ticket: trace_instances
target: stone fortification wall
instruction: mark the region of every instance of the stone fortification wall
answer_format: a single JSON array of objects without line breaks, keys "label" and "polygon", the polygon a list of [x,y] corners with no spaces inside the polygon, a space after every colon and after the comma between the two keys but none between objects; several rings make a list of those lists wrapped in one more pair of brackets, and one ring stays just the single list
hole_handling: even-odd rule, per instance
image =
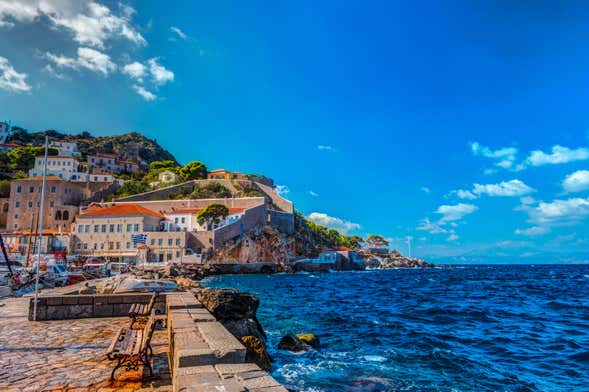
[{"label": "stone fortification wall", "polygon": [[292,202],[283,198],[276,193],[273,188],[263,184],[256,182],[256,185],[270,198],[272,203],[278,210],[289,213],[294,214],[294,206]]},{"label": "stone fortification wall", "polygon": [[270,225],[276,228],[282,232],[288,234],[294,233],[295,229],[295,218],[294,214],[290,213],[273,210],[269,209],[268,211],[269,221]]},{"label": "stone fortification wall", "polygon": [[210,204],[216,203],[225,205],[229,208],[243,208],[245,209],[265,204],[265,198],[261,197],[249,197],[247,198],[237,198],[215,199],[193,199],[169,200],[147,201],[118,201],[114,204],[123,204],[128,203],[137,204],[154,211],[161,212],[166,212],[171,211],[174,209],[199,208],[204,208]]},{"label": "stone fortification wall", "polygon": [[266,205],[264,204],[246,210],[243,217],[238,221],[214,230],[214,246],[217,247],[221,246],[228,241],[244,233],[257,227],[261,227],[266,224],[267,218]]},{"label": "stone fortification wall", "polygon": [[[222,185],[228,189],[231,193],[237,193],[238,191],[233,181],[221,179],[204,179],[202,180],[194,180],[146,192],[118,199],[115,201],[149,201],[167,199],[170,194],[174,194],[182,190],[188,190],[191,192],[195,184],[201,187],[210,184],[217,183]],[[234,181],[241,183],[249,183],[252,181]]]}]

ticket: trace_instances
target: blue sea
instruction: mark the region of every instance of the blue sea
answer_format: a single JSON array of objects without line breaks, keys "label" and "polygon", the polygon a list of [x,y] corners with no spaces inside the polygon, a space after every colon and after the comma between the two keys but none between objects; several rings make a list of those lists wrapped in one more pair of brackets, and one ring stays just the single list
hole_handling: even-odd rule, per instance
[{"label": "blue sea", "polygon": [[[296,391],[516,391],[589,391],[589,265],[541,265],[535,266],[503,265],[499,266],[471,266],[448,269],[405,269],[378,271],[296,274],[219,276],[206,279],[204,283],[210,287],[231,287],[260,296],[261,302],[258,317],[267,333],[270,352],[275,360],[272,374],[289,389]],[[275,349],[278,342],[286,333],[314,333],[320,337],[322,348],[299,355]]]}]

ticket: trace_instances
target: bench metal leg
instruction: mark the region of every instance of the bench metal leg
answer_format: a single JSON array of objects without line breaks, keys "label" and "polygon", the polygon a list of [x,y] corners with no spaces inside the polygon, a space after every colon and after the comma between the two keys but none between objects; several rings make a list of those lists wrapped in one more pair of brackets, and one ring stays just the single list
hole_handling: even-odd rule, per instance
[{"label": "bench metal leg", "polygon": [[119,359],[117,364],[113,370],[111,374],[110,380],[111,382],[114,381],[115,374],[116,370],[117,370],[121,367],[124,360],[125,359],[121,359],[123,358]]}]

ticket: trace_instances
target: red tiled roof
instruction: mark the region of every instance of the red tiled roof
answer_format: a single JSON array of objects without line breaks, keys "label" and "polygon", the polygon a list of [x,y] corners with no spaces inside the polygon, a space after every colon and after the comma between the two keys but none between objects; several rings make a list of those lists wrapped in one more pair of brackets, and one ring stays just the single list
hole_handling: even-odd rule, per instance
[{"label": "red tiled roof", "polygon": [[107,216],[137,215],[144,215],[156,217],[161,219],[165,219],[165,216],[157,212],[148,209],[141,206],[137,204],[122,204],[116,205],[116,204],[109,207],[99,208],[93,208],[79,216],[82,217]]},{"label": "red tiled roof", "polygon": [[[35,177],[25,178],[17,180],[18,181],[26,181],[37,182],[37,181],[41,182],[43,179],[43,177],[42,176],[39,176]],[[46,178],[47,181],[64,181],[63,179],[57,176],[49,175]]]}]

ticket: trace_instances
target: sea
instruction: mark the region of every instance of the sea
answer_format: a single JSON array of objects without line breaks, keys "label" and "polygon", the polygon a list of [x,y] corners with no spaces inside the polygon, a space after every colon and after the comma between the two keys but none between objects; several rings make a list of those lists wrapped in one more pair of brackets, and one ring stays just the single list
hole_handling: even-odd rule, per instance
[{"label": "sea", "polygon": [[[203,282],[207,287],[229,287],[253,294],[260,298],[258,317],[268,336],[268,349],[274,360],[272,375],[291,391],[350,391],[354,392],[383,391],[549,391],[589,391],[589,265],[480,265],[449,268],[380,270],[352,272],[258,275],[230,275],[210,277]],[[276,349],[281,337],[290,333],[314,333],[320,338],[321,348],[300,355]]]}]

